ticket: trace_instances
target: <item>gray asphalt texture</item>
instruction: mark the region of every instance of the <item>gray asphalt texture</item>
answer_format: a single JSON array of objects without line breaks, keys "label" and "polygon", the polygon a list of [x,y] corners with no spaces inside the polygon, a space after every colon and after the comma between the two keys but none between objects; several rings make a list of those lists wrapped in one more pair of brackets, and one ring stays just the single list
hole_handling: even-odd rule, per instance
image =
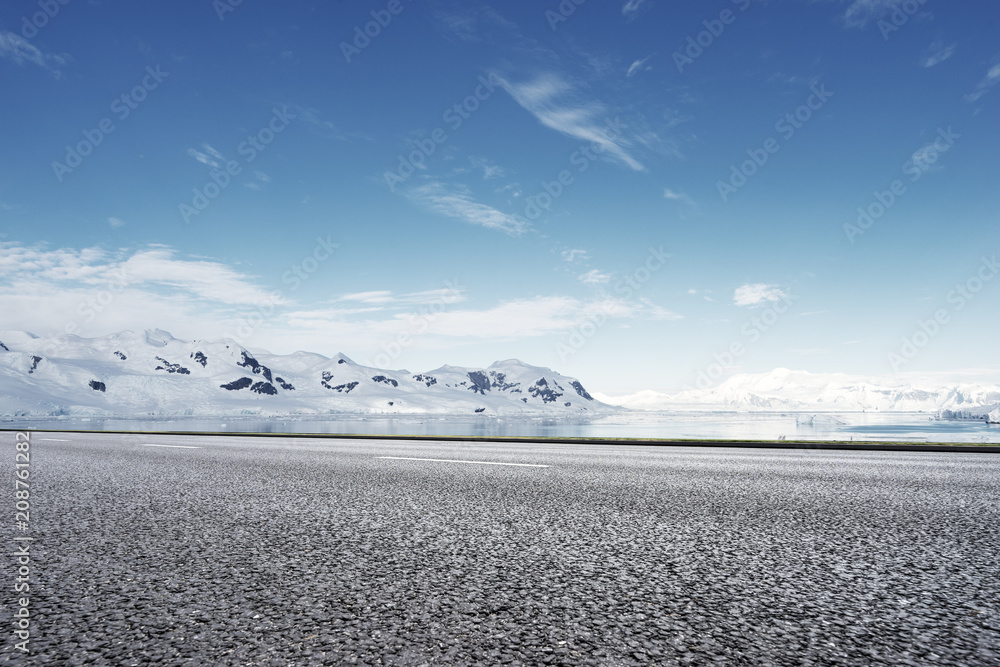
[{"label": "gray asphalt texture", "polygon": [[[71,665],[998,665],[1000,660],[1000,455],[990,454],[806,451],[288,439],[284,438],[34,434],[32,438],[32,642],[28,658],[11,651],[12,557],[3,557],[3,663]],[[541,464],[548,468],[387,459],[382,456]],[[7,433],[3,471],[13,488],[14,435]],[[4,542],[13,545],[13,499]],[[199,446],[195,449],[149,448],[142,444]]]}]

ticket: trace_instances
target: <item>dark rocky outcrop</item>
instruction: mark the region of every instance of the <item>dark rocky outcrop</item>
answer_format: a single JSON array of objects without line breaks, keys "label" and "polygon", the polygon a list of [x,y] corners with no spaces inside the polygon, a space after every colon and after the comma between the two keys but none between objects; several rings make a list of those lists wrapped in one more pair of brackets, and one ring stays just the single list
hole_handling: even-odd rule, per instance
[{"label": "dark rocky outcrop", "polygon": [[287,391],[292,391],[296,388],[291,384],[287,382],[281,377],[276,377],[275,380],[281,388]]},{"label": "dark rocky outcrop", "polygon": [[1,341],[0,342],[0,348],[1,348],[5,351],[9,352],[10,351],[5,344]]},{"label": "dark rocky outcrop", "polygon": [[478,393],[484,396],[486,391],[490,391],[491,387],[491,381],[485,373],[481,371],[474,371],[466,373],[473,385],[469,389],[475,393]]},{"label": "dark rocky outcrop", "polygon": [[197,351],[191,355],[191,359],[192,357],[196,363],[200,363],[205,368],[207,364],[207,357],[202,351]]},{"label": "dark rocky outcrop", "polygon": [[555,402],[562,394],[549,387],[547,381],[543,378],[539,378],[527,391],[534,397],[542,399],[543,403]]},{"label": "dark rocky outcrop", "polygon": [[221,388],[231,391],[238,391],[250,387],[254,381],[250,378],[244,377],[227,384],[220,385]]},{"label": "dark rocky outcrop", "polygon": [[90,388],[96,391],[102,392],[106,392],[106,387],[105,383],[95,380],[91,380],[89,383]]},{"label": "dark rocky outcrop", "polygon": [[123,353],[120,351],[115,351],[113,354],[118,358],[123,361],[127,360],[127,356]]},{"label": "dark rocky outcrop", "polygon": [[506,382],[506,374],[492,370],[490,373],[492,380],[491,384],[492,388],[501,391],[511,391],[511,393],[521,393],[519,388],[520,384],[519,382],[511,383]]},{"label": "dark rocky outcrop", "polygon": [[390,385],[394,387],[398,387],[398,382],[394,379],[381,375],[372,376],[372,380],[375,382]]},{"label": "dark rocky outcrop", "polygon": [[429,387],[437,383],[437,379],[432,376],[420,374],[412,376],[415,381],[424,383],[428,387]]},{"label": "dark rocky outcrop", "polygon": [[264,395],[276,395],[278,392],[276,388],[269,382],[256,382],[250,388],[253,392]]},{"label": "dark rocky outcrop", "polygon": [[32,363],[30,369],[29,367],[28,373],[31,374],[38,368],[39,363],[43,360],[42,357],[36,356],[31,356],[30,358]]},{"label": "dark rocky outcrop", "polygon": [[236,365],[249,369],[255,374],[264,376],[268,382],[272,382],[272,375],[270,369],[262,365],[251,355],[244,351],[242,353],[242,360]]},{"label": "dark rocky outcrop", "polygon": [[360,384],[357,381],[348,383],[335,386],[330,386],[324,383],[327,388],[337,392],[348,393]]},{"label": "dark rocky outcrop", "polygon": [[592,396],[587,392],[579,381],[571,381],[571,386],[580,396],[587,400],[594,400]]},{"label": "dark rocky outcrop", "polygon": [[173,364],[160,357],[156,357],[157,361],[161,362],[162,366],[156,366],[153,370],[161,370],[171,374],[190,375],[190,370],[177,364]]}]

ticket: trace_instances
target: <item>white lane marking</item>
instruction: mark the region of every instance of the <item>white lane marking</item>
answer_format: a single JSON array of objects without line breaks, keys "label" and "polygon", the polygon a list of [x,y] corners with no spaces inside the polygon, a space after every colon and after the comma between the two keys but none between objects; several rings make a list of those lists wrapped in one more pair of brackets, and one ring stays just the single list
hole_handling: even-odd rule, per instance
[{"label": "white lane marking", "polygon": [[150,444],[140,443],[140,446],[154,447],[167,448],[175,448],[198,449],[202,447],[190,446],[163,445],[155,444]]},{"label": "white lane marking", "polygon": [[415,461],[443,462],[466,463],[492,465],[499,465],[525,467],[549,468],[549,465],[516,463],[495,462],[489,461],[463,460],[433,459],[429,458],[396,457],[388,456],[380,456],[380,459],[406,460]]},{"label": "white lane marking", "polygon": [[47,438],[40,438],[37,440],[44,441],[66,442],[69,442],[70,440],[63,439]]}]

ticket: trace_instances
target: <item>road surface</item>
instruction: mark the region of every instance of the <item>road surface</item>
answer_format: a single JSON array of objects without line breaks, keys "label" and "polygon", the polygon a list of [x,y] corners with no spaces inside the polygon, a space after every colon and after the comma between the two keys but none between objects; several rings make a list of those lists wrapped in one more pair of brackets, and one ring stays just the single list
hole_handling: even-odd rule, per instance
[{"label": "road surface", "polygon": [[[15,664],[210,665],[706,665],[1000,665],[1000,457],[996,454],[822,451],[261,438],[35,433],[31,437],[31,523],[31,538],[31,637],[28,657],[13,649],[15,558],[4,556],[3,662]],[[14,488],[14,433],[4,433],[5,475]],[[4,542],[15,545],[12,498]]]}]

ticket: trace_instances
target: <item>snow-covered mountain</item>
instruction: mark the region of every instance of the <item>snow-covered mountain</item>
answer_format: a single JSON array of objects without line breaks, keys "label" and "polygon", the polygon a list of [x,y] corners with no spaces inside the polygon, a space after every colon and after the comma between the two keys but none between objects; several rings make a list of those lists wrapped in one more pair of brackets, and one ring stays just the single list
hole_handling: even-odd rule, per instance
[{"label": "snow-covered mountain", "polygon": [[407,413],[574,416],[604,414],[621,410],[595,400],[576,379],[514,360],[499,361],[484,369],[445,366],[422,374],[361,366],[342,354],[331,358],[303,351],[284,356],[250,351],[233,341],[182,341],[159,329],[140,333],[125,332],[90,340],[70,335],[50,340],[22,332],[0,332],[0,416],[78,415],[83,416],[261,415],[378,414]]},{"label": "snow-covered mountain", "polygon": [[840,374],[815,374],[803,371],[777,369],[768,373],[734,375],[715,387],[707,389],[691,389],[671,395],[648,391],[617,397],[594,394],[601,401],[637,410],[675,410],[852,412],[856,411],[941,412],[946,416],[957,416],[962,411],[975,411],[984,415],[1000,402],[1000,386],[965,383],[943,383],[928,379],[889,377],[865,378]]}]

